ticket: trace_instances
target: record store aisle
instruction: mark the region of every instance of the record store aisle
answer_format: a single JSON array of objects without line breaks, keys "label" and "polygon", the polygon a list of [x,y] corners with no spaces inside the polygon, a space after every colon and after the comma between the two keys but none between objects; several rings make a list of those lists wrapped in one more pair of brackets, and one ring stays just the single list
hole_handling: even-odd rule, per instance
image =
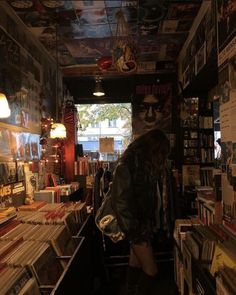
[{"label": "record store aisle", "polygon": [[[128,255],[127,246],[125,243],[118,247],[107,241],[107,252],[104,256],[101,265],[97,271],[96,271],[93,289],[90,295],[125,295],[126,276],[126,272],[128,259]],[[172,255],[172,251],[165,252],[164,248],[157,252],[156,257],[159,269],[159,278],[158,282],[157,289],[154,293],[156,295],[176,295],[178,294],[174,280],[174,263]],[[153,295],[151,294],[145,294],[148,295]]]},{"label": "record store aisle", "polygon": [[[107,270],[108,279],[107,282],[100,286],[97,290],[92,293],[94,295],[125,295],[126,273],[126,266],[116,266],[112,267],[108,267]],[[156,295],[178,295],[174,281],[173,268],[173,262],[160,263],[160,281],[155,292]],[[150,293],[145,295],[151,295]]]},{"label": "record store aisle", "polygon": [[[175,295],[179,294],[177,293],[174,281],[173,269],[173,262],[164,262],[159,264],[160,268],[160,279],[159,283],[155,292],[156,295]],[[97,293],[100,295],[106,295],[110,294],[115,295],[125,295],[125,283],[126,271],[126,267],[116,267],[112,268],[112,266],[108,271],[109,273],[110,281],[104,293]],[[152,295],[150,294],[145,294],[148,295]]]}]

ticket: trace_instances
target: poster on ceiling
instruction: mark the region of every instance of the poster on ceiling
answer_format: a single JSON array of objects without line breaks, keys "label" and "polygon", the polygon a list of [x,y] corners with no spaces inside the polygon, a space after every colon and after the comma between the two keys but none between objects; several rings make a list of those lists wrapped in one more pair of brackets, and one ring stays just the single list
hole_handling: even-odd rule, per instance
[{"label": "poster on ceiling", "polygon": [[171,84],[151,84],[147,85],[136,85],[136,93],[135,100],[132,105],[132,126],[134,137],[136,137],[151,129],[156,127],[166,132],[170,132],[171,128],[172,116],[172,89]]}]

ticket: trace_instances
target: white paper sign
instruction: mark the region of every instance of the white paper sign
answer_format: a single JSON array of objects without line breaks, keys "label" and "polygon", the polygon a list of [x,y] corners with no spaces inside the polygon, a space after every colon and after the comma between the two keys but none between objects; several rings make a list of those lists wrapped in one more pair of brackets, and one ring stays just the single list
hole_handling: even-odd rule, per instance
[{"label": "white paper sign", "polygon": [[113,153],[114,151],[114,138],[112,137],[108,137],[104,138],[99,138],[99,151],[102,153]]}]

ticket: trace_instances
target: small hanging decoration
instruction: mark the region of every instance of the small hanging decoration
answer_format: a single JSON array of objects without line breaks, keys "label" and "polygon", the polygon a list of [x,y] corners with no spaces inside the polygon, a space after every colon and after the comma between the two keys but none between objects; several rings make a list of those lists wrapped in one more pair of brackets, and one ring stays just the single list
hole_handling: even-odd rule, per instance
[{"label": "small hanging decoration", "polygon": [[129,31],[128,25],[124,17],[123,11],[119,10],[116,14],[117,24],[115,45],[113,49],[113,55],[112,53],[114,67],[119,71],[125,73],[132,73],[136,71],[137,69],[137,48],[135,43]]}]

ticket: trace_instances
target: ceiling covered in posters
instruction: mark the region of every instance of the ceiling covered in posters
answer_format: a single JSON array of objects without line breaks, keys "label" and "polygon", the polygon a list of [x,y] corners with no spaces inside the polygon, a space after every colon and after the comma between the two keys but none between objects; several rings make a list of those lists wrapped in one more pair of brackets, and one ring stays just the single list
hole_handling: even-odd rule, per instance
[{"label": "ceiling covered in posters", "polygon": [[[97,1],[87,0],[82,1],[42,0],[8,0],[7,2],[29,29],[42,43],[50,53],[55,56],[57,52],[60,65],[63,69],[65,76],[93,75],[101,71],[106,73],[119,74],[131,71],[135,68],[133,60],[137,61],[136,73],[154,73],[158,69],[166,69],[174,67],[174,63],[192,25],[193,21],[199,10],[202,1],[147,0],[116,1],[116,0]],[[125,48],[125,53],[122,58],[133,50],[133,53],[121,70],[113,65],[121,49],[117,45],[121,39],[131,43],[135,48],[129,46]]]}]

